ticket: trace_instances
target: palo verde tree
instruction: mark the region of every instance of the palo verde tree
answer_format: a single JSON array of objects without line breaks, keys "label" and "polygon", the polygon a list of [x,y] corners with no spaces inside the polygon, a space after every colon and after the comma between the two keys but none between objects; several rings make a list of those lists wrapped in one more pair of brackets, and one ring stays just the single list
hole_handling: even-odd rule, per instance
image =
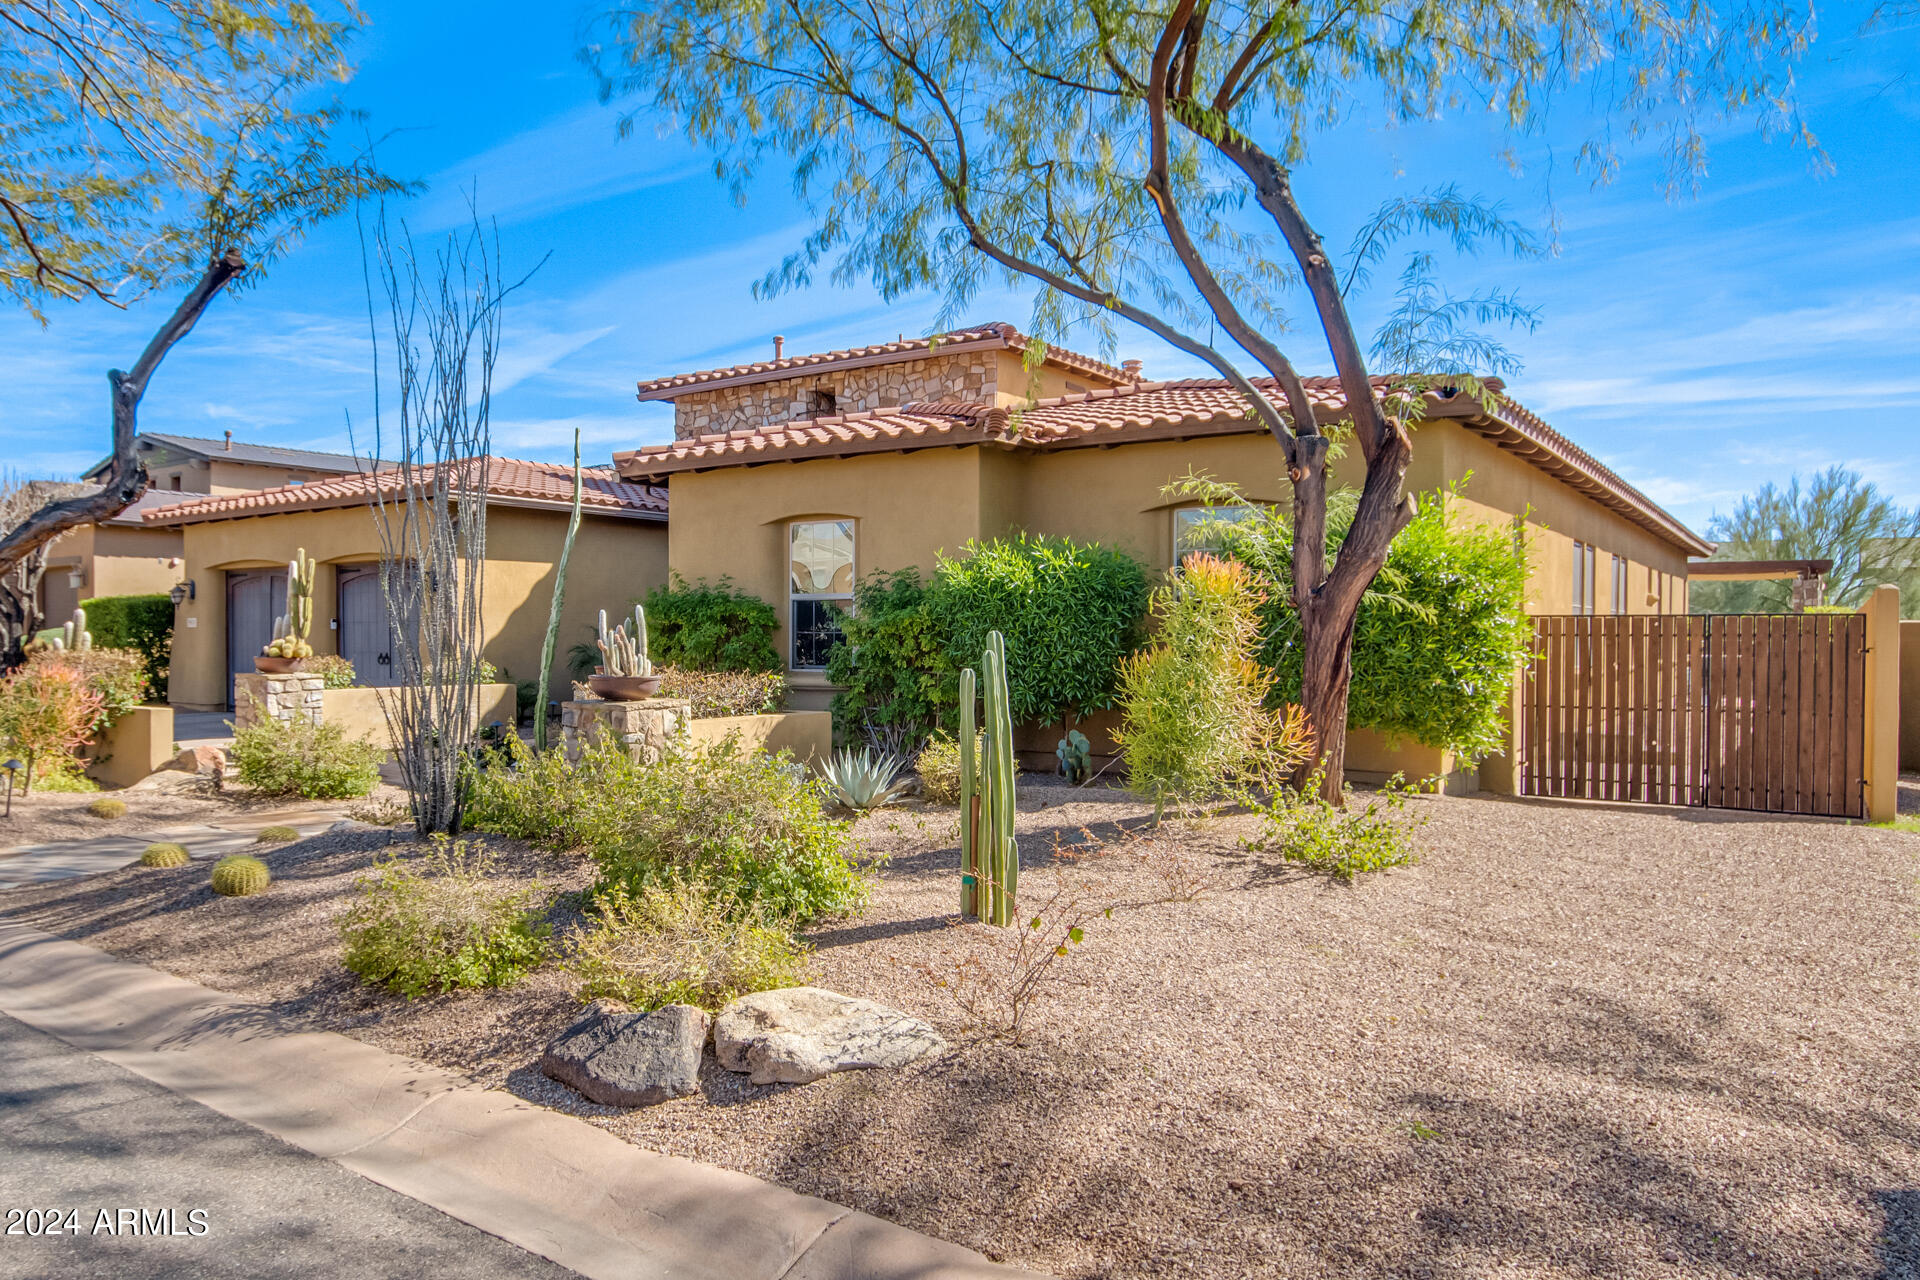
[{"label": "palo verde tree", "polygon": [[[1904,616],[1920,617],[1920,509],[1900,506],[1857,472],[1836,465],[1804,479],[1795,475],[1785,487],[1770,483],[1741,498],[1732,512],[1712,516],[1707,535],[1718,544],[1715,560],[1778,560],[1823,559],[1833,561],[1826,583],[1827,603],[1857,608],[1879,584],[1899,586]],[[1719,581],[1703,578],[1690,587],[1690,607],[1701,613],[1785,612],[1791,588],[1785,581]]]},{"label": "palo verde tree", "polygon": [[[1679,180],[1700,172],[1700,120],[1761,107],[1773,119],[1792,119],[1786,65],[1808,40],[1810,12],[1771,0],[1729,16],[1661,0],[1527,4],[1509,0],[1073,0],[641,0],[606,11],[585,54],[608,96],[634,96],[713,150],[739,195],[767,156],[784,156],[817,222],[800,247],[760,283],[764,292],[807,284],[824,263],[837,281],[869,280],[886,298],[937,290],[952,321],[985,284],[1037,285],[1036,332],[1090,320],[1110,347],[1114,322],[1134,324],[1218,371],[1277,441],[1293,488],[1294,592],[1304,651],[1303,701],[1318,737],[1329,798],[1340,796],[1354,613],[1413,508],[1403,486],[1422,398],[1437,379],[1484,398],[1478,374],[1501,353],[1476,325],[1528,317],[1507,294],[1454,297],[1439,283],[1427,244],[1492,242],[1527,253],[1534,243],[1494,207],[1450,188],[1388,201],[1342,257],[1325,246],[1293,186],[1320,125],[1365,109],[1402,122],[1482,104],[1515,133],[1538,128],[1555,93],[1578,81],[1628,133],[1664,133]],[[1346,399],[1343,422],[1317,422],[1302,377],[1288,302],[1299,298],[1324,344]],[[1330,557],[1326,543],[1329,451],[1344,433],[1366,465],[1356,514]],[[1377,266],[1412,248],[1392,317],[1370,344],[1359,335],[1348,302]],[[1604,136],[1582,153],[1604,176],[1612,161]]]},{"label": "palo verde tree", "polygon": [[255,278],[313,223],[336,214],[364,195],[402,189],[360,155],[337,157],[328,139],[343,115],[336,103],[312,101],[319,85],[347,78],[344,43],[361,19],[354,9],[276,0],[172,0],[160,5],[118,0],[9,0],[0,6],[0,290],[39,319],[50,302],[96,299],[120,306],[157,288],[194,282],[128,372],[111,371],[113,458],[97,492],[39,506],[0,527],[0,576],[5,576],[66,529],[113,515],[142,496],[148,477],[133,450],[136,411],[154,371],[218,293],[243,277]]}]

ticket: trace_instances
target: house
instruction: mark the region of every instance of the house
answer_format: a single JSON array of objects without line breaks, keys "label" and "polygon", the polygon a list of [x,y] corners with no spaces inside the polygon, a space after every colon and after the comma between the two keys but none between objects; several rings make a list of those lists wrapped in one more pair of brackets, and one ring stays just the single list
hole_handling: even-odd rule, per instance
[{"label": "house", "polygon": [[[186,597],[176,609],[169,697],[175,708],[218,711],[231,707],[234,675],[248,670],[267,641],[284,597],[287,564],[302,547],[317,563],[311,643],[320,654],[340,653],[353,662],[362,684],[392,684],[392,646],[379,578],[382,543],[380,520],[371,503],[400,496],[401,475],[390,471],[326,478],[259,491],[211,494],[144,513],[148,526],[176,530],[183,543]],[[482,601],[483,654],[511,679],[535,679],[548,618],[555,573],[571,511],[572,467],[492,457],[489,461],[487,550]],[[570,565],[561,631],[551,678],[562,693],[567,689],[566,650],[587,635],[598,609],[620,612],[666,578],[666,494],[658,488],[624,482],[604,468],[583,471],[582,521]]]},{"label": "house", "polygon": [[[1281,453],[1233,389],[1217,379],[1145,380],[1137,361],[1118,368],[1055,347],[1038,348],[1009,325],[987,325],[946,335],[642,381],[640,398],[675,403],[676,439],[613,455],[621,479],[671,490],[668,566],[689,579],[731,577],[736,585],[777,604],[795,706],[826,706],[825,652],[833,639],[830,604],[848,601],[854,581],[876,570],[933,567],[937,555],[1017,529],[1102,542],[1129,550],[1155,572],[1174,565],[1196,506],[1166,498],[1162,489],[1192,469],[1235,483],[1256,502],[1290,501]],[[1711,553],[1709,543],[1504,393],[1493,412],[1464,396],[1430,396],[1418,426],[1407,488],[1423,492],[1464,480],[1462,516],[1525,527],[1534,569],[1528,606],[1538,613],[1684,613],[1688,558]],[[1345,402],[1334,378],[1306,380],[1323,423],[1341,419]],[[1362,465],[1355,450],[1335,465],[1336,481],[1357,485]],[[1350,758],[1364,775],[1366,748],[1357,740]]]},{"label": "house", "polygon": [[[69,530],[49,544],[40,595],[42,615],[52,622],[62,621],[78,606],[96,597],[169,592],[182,578],[182,540],[178,527],[146,523],[145,512],[182,500],[181,495],[225,494],[293,485],[365,470],[369,464],[350,455],[236,442],[230,431],[220,440],[147,432],[136,437],[135,449],[151,476],[151,488],[142,498],[112,518]],[[81,477],[97,484],[112,461],[104,458]]]}]

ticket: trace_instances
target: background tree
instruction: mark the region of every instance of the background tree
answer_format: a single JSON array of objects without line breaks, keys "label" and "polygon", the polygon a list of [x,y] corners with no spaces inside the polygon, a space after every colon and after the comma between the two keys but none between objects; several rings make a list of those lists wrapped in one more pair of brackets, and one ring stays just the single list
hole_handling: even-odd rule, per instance
[{"label": "background tree", "polygon": [[[1771,483],[1743,498],[1730,514],[1714,514],[1708,525],[1708,537],[1719,544],[1713,560],[1831,559],[1834,566],[1827,580],[1826,603],[1857,608],[1877,585],[1890,583],[1901,588],[1903,617],[1920,617],[1920,507],[1902,508],[1855,471],[1836,465],[1803,481],[1796,475],[1784,489]],[[1689,588],[1689,608],[1696,613],[1786,612],[1789,608],[1790,584],[1784,581],[1728,582],[1700,579]]]},{"label": "background tree", "polygon": [[[25,660],[24,645],[45,624],[39,593],[46,566],[46,546],[41,544],[0,575],[0,673],[14,670]],[[82,492],[82,486],[48,481],[27,481],[10,472],[0,475],[0,532],[14,527],[44,505]]]},{"label": "background tree", "polygon": [[[1317,127],[1374,103],[1389,120],[1418,120],[1481,103],[1514,133],[1536,128],[1557,92],[1583,81],[1603,120],[1667,138],[1678,185],[1701,173],[1700,120],[1758,106],[1773,119],[1792,118],[1785,63],[1805,46],[1811,11],[1764,1],[1728,17],[1659,0],[1523,5],[1507,0],[1151,0],[1145,5],[1117,0],[782,0],[643,0],[607,10],[586,53],[607,95],[634,94],[712,149],[739,194],[768,154],[785,155],[816,224],[801,246],[760,284],[765,293],[806,284],[824,263],[837,281],[867,278],[885,298],[936,290],[952,322],[987,283],[1037,285],[1036,332],[1091,320],[1110,348],[1113,321],[1133,323],[1217,370],[1278,442],[1293,489],[1294,586],[1304,652],[1303,700],[1319,740],[1329,800],[1341,797],[1354,612],[1413,508],[1402,488],[1412,446],[1407,427],[1435,383],[1487,396],[1474,375],[1499,368],[1502,351],[1473,326],[1528,317],[1506,294],[1454,298],[1438,283],[1428,241],[1532,252],[1533,241],[1494,207],[1449,188],[1387,202],[1341,258],[1326,247],[1292,185]],[[1298,370],[1285,300],[1302,295],[1345,392],[1345,421],[1317,423]],[[1326,549],[1328,462],[1335,435],[1350,437],[1366,466],[1357,511],[1331,558]],[[1348,299],[1411,236],[1397,307],[1370,345],[1357,334]],[[1611,172],[1612,152],[1604,134],[1581,153],[1598,177]]]},{"label": "background tree", "polygon": [[175,0],[153,5],[122,0],[9,0],[0,6],[0,290],[41,319],[48,300],[101,299],[120,306],[156,287],[196,280],[128,373],[110,370],[114,456],[97,492],[0,515],[0,580],[69,528],[111,516],[138,499],[148,486],[144,466],[133,451],[138,405],[161,361],[222,289],[273,262],[305,229],[369,194],[403,189],[362,155],[336,158],[328,137],[343,115],[337,104],[310,102],[316,86],[349,75],[342,48],[361,18],[350,5],[323,10],[294,0]]}]

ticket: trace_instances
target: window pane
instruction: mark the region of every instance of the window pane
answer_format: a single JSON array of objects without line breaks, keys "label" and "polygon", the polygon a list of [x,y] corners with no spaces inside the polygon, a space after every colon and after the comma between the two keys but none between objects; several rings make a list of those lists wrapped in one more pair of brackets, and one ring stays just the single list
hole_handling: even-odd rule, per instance
[{"label": "window pane", "polygon": [[791,602],[792,667],[796,669],[817,669],[826,667],[828,651],[842,639],[835,602],[815,600],[795,600]]},{"label": "window pane", "polygon": [[791,593],[795,595],[844,595],[852,593],[854,562],[853,526],[851,521],[794,523],[790,528],[790,553]]},{"label": "window pane", "polygon": [[1174,513],[1175,559],[1197,552],[1218,553],[1222,547],[1223,525],[1239,523],[1250,519],[1256,514],[1253,509],[1243,506],[1177,508]]}]

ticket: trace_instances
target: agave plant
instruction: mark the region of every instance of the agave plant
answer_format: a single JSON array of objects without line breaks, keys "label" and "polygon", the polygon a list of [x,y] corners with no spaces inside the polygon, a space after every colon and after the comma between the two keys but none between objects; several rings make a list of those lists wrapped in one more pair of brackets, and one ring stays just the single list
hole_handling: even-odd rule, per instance
[{"label": "agave plant", "polygon": [[876,753],[870,748],[863,748],[857,753],[851,748],[844,748],[828,761],[823,771],[832,798],[849,809],[864,810],[885,806],[901,795],[909,784],[899,778],[907,763],[903,757],[890,753]]}]

